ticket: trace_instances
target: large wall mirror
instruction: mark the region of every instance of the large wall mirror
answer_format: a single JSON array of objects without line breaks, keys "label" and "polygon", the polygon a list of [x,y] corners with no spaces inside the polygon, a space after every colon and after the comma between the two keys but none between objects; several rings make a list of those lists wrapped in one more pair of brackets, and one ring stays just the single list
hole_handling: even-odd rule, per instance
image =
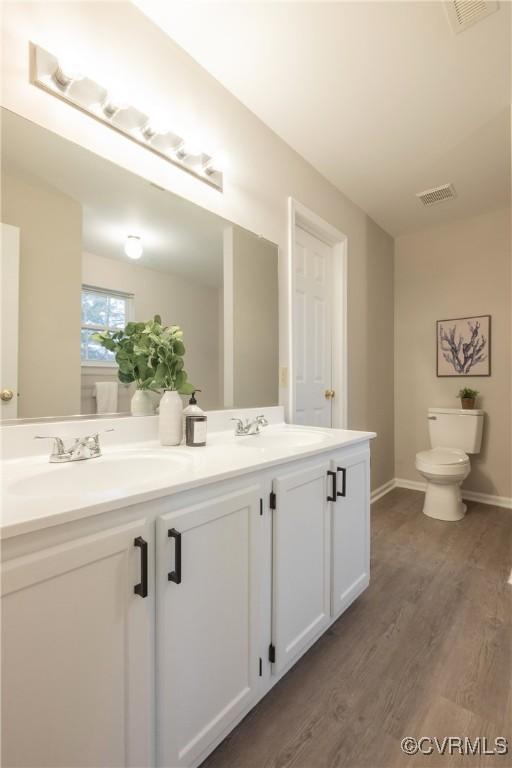
[{"label": "large wall mirror", "polygon": [[[185,363],[190,381],[201,391],[200,404],[207,409],[277,405],[278,397],[278,246],[201,208],[8,111],[2,109],[2,204],[1,208],[2,250],[2,305],[1,316],[2,354],[1,419],[57,417],[81,414],[129,413],[135,385],[119,382],[115,356],[94,339],[97,332],[123,329],[128,322],[144,322],[160,314],[163,325],[180,325],[186,350]],[[153,392],[155,406],[159,395]]]}]

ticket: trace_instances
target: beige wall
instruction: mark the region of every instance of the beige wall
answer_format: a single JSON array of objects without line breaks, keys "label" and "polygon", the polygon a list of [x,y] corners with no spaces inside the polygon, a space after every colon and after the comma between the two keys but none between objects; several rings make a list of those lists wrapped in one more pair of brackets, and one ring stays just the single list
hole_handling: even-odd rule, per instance
[{"label": "beige wall", "polygon": [[368,262],[366,295],[367,309],[366,347],[367,383],[366,399],[367,403],[367,419],[371,429],[377,432],[377,437],[372,443],[372,487],[379,487],[394,477],[394,345],[393,341],[394,327],[394,243],[380,228],[369,225],[367,233]]},{"label": "beige wall", "polygon": [[[415,452],[429,446],[426,411],[429,406],[458,407],[456,395],[461,386],[469,386],[480,391],[479,405],[487,412],[481,454],[472,458],[472,470],[464,486],[472,491],[507,497],[512,496],[511,415],[510,389],[511,377],[511,278],[510,211],[503,210],[456,222],[445,226],[398,238],[396,242],[395,263],[396,314],[395,319],[396,379],[396,477],[414,480],[422,480],[414,468]],[[474,316],[489,313],[492,317],[491,338],[492,368],[490,377],[436,378],[435,338],[435,323],[438,319]]]},{"label": "beige wall", "polygon": [[[128,2],[3,3],[2,69],[3,77],[2,105],[158,184],[280,245],[280,365],[287,366],[288,342],[288,231],[287,200],[291,195],[348,236],[349,374],[348,411],[349,427],[373,429],[376,421],[372,377],[374,373],[372,360],[381,354],[381,343],[368,333],[374,323],[374,309],[367,303],[374,272],[382,257],[389,270],[391,240],[369,217],[270,130],[179,47]],[[230,167],[222,194],[69,106],[29,84],[27,45],[31,38],[51,51],[64,51],[68,45],[92,75],[130,92],[134,102],[150,113],[161,114],[164,103],[171,113],[193,116],[213,145],[223,147],[229,155]],[[393,453],[393,430],[381,419],[380,450],[373,464],[373,485],[376,477],[388,479],[388,461],[380,466],[381,458]],[[393,408],[393,392],[388,379],[377,390],[384,409]],[[280,402],[288,403],[288,390],[280,389]],[[387,340],[385,349],[391,349],[392,340]]]},{"label": "beige wall", "polygon": [[276,247],[271,243],[235,226],[233,230],[232,264],[233,316],[233,403],[238,407],[270,406],[278,404],[278,366],[279,358],[277,333],[278,323],[278,264]]},{"label": "beige wall", "polygon": [[[136,322],[150,319],[156,314],[160,314],[165,325],[179,325],[183,328],[186,350],[185,361],[189,379],[202,391],[198,399],[202,407],[209,409],[222,407],[219,389],[219,370],[220,360],[218,332],[219,296],[218,289],[184,279],[178,276],[119,260],[111,259],[88,253],[83,253],[82,282],[87,285],[134,294],[134,309]],[[98,373],[100,369],[84,367],[83,383],[84,387],[82,408],[91,408],[91,374]],[[101,368],[103,378],[95,378],[94,382],[104,380],[105,369]],[[118,407],[124,406],[126,397]],[[112,380],[118,378],[113,374]]]},{"label": "beige wall", "polygon": [[20,228],[20,276],[18,386],[19,392],[18,417],[26,417],[79,414],[80,410],[80,291],[82,216],[81,206],[77,202],[53,189],[12,177],[2,175],[2,221]]}]

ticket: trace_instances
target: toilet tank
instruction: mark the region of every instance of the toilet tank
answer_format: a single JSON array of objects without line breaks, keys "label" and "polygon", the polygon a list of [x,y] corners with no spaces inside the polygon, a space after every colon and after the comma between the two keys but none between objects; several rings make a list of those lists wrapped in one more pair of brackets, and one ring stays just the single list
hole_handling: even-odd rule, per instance
[{"label": "toilet tank", "polygon": [[484,415],[484,411],[475,409],[428,408],[429,431],[431,447],[443,447],[462,450],[471,454],[479,452],[481,443]]}]

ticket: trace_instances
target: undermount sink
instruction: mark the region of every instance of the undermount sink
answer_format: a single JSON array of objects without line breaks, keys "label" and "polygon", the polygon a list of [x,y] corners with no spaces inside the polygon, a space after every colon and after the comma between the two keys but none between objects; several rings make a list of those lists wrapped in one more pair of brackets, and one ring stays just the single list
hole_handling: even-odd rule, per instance
[{"label": "undermount sink", "polygon": [[113,456],[105,455],[93,459],[59,464],[50,464],[43,469],[8,485],[8,492],[15,495],[28,497],[55,496],[61,497],[79,494],[93,495],[110,491],[116,492],[121,488],[128,488],[166,478],[172,479],[176,474],[190,465],[191,457],[175,453],[164,456],[149,452],[143,453]]},{"label": "undermount sink", "polygon": [[251,448],[261,452],[265,452],[276,449],[300,448],[318,444],[325,441],[325,434],[310,430],[289,428],[282,430],[272,430],[266,431],[264,428],[259,434],[236,437],[236,445],[245,448]]}]

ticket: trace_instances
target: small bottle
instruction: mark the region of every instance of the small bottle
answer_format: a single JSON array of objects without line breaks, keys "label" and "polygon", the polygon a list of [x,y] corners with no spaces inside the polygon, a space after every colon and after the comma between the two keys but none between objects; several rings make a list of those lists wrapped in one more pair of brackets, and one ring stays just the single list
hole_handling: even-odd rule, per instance
[{"label": "small bottle", "polygon": [[196,392],[202,391],[198,389],[193,391],[188,406],[183,410],[185,422],[184,427],[185,442],[187,446],[198,447],[206,445],[207,429],[207,417],[200,407],[197,405],[197,401],[195,397]]}]

